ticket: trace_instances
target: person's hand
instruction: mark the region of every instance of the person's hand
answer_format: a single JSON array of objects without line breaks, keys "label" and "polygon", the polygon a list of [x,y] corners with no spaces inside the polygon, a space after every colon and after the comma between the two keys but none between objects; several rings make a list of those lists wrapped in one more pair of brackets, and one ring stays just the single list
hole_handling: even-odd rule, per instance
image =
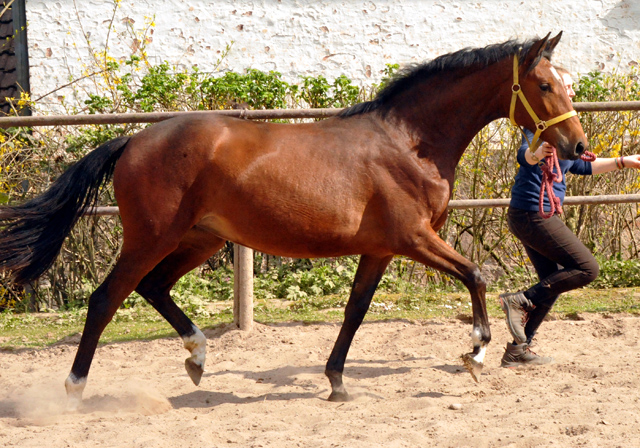
[{"label": "person's hand", "polygon": [[624,167],[627,168],[631,168],[640,169],[640,154],[634,154],[636,155],[624,156],[623,161]]},{"label": "person's hand", "polygon": [[536,151],[535,155],[541,160],[548,156],[552,155],[555,148],[547,142],[543,142],[540,146]]},{"label": "person's hand", "polygon": [[534,153],[530,147],[525,151],[525,158],[527,162],[532,165],[539,163],[545,158],[553,154],[555,148],[548,143],[543,141],[536,149]]}]

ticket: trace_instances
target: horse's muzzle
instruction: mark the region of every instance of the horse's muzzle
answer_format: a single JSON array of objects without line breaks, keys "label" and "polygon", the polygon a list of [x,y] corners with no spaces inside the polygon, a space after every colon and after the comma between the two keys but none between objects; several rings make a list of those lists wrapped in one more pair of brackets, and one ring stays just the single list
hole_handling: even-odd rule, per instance
[{"label": "horse's muzzle", "polygon": [[558,145],[558,156],[560,159],[573,160],[580,158],[583,153],[587,150],[587,143],[583,141],[579,141],[574,144],[568,142],[564,145]]}]

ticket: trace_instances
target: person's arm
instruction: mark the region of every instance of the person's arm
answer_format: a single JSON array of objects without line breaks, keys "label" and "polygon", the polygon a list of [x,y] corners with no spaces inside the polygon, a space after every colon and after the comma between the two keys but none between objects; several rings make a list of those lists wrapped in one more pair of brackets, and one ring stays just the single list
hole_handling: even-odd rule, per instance
[{"label": "person's arm", "polygon": [[614,158],[597,158],[595,161],[591,162],[592,170],[592,174],[600,174],[624,168],[633,168],[640,169],[640,155],[636,154],[636,155],[625,156]]}]

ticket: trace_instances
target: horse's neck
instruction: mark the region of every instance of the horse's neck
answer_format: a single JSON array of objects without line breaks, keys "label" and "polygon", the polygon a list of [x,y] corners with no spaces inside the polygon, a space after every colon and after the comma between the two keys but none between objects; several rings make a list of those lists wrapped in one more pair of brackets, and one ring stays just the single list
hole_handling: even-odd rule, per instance
[{"label": "horse's neck", "polygon": [[441,166],[455,169],[462,155],[475,135],[485,126],[493,120],[507,116],[508,92],[507,64],[500,62],[481,70],[457,77],[454,81],[455,73],[438,75],[428,81],[429,89],[416,85],[415,92],[411,92],[409,98],[414,98],[409,109],[404,111],[407,126],[415,137],[420,154],[433,160],[442,160]]}]

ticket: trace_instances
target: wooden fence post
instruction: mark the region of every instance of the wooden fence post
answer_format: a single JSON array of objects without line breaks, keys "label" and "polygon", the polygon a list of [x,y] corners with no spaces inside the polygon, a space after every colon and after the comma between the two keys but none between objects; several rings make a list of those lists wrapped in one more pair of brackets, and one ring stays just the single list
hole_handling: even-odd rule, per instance
[{"label": "wooden fence post", "polygon": [[251,331],[253,326],[253,250],[248,248],[234,243],[234,322],[239,329],[245,331]]}]

